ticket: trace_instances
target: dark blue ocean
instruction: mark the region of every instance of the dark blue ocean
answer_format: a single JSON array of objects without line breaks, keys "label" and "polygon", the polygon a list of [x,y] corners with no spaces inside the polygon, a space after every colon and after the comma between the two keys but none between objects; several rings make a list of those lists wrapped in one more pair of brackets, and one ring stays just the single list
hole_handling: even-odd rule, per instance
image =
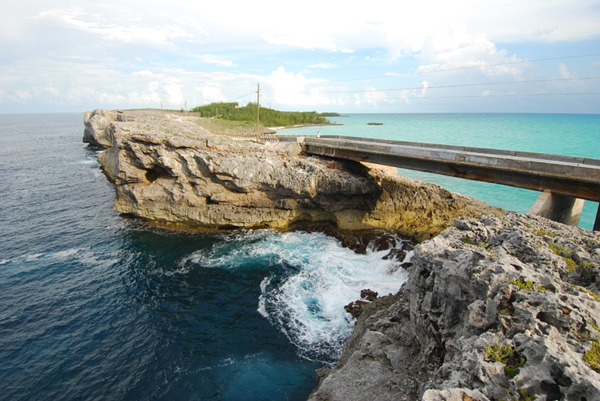
[{"label": "dark blue ocean", "polygon": [[[406,278],[397,261],[382,259],[387,252],[370,251],[362,256],[342,247],[336,240],[321,234],[244,231],[217,234],[179,233],[147,226],[120,216],[111,208],[115,190],[98,169],[97,152],[81,142],[83,131],[82,114],[0,114],[0,400],[102,400],[304,400],[315,385],[315,369],[333,364],[353,326],[342,306],[360,297],[360,290],[367,287],[384,294],[397,291]],[[321,133],[482,146],[600,158],[600,115],[468,115],[355,115],[336,119],[342,126],[319,127]],[[508,209],[525,212],[537,196],[536,192],[403,170],[413,177],[428,180]],[[581,227],[591,228],[598,203],[586,202]],[[315,127],[292,131],[313,134]],[[384,122],[383,126],[367,126],[366,122]]]},{"label": "dark blue ocean", "polygon": [[134,220],[125,219],[112,209],[114,187],[105,179],[96,161],[97,151],[81,143],[83,132],[82,114],[0,114],[0,400],[304,400],[315,385],[315,369],[333,364],[353,326],[342,306],[359,298],[361,289],[370,288],[383,294],[397,291],[406,278],[397,261],[383,259],[387,252],[370,251],[362,256],[340,246],[336,240],[321,234],[240,231],[220,234],[179,233],[145,226]]}]

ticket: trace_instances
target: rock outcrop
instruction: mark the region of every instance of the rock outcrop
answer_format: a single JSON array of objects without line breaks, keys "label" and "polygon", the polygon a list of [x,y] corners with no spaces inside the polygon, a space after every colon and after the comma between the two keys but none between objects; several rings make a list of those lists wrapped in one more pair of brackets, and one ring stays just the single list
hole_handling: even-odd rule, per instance
[{"label": "rock outcrop", "polygon": [[113,144],[112,122],[116,121],[119,115],[116,111],[103,110],[99,109],[92,112],[86,112],[84,115],[84,124],[85,128],[84,131],[83,142],[96,147],[109,148]]},{"label": "rock outcrop", "polygon": [[[154,222],[195,227],[222,228],[262,227],[283,229],[298,221],[329,222],[344,230],[383,228],[422,240],[430,238],[448,226],[454,218],[461,216],[479,217],[485,213],[503,214],[501,210],[469,197],[449,192],[436,185],[425,183],[353,162],[294,155],[297,151],[282,149],[283,143],[258,143],[210,133],[201,127],[202,119],[152,111],[112,112],[98,110],[86,114],[84,141],[107,148],[98,158],[107,177],[116,184],[115,210]],[[285,146],[298,146],[293,141]]]},{"label": "rock outcrop", "polygon": [[426,241],[416,247],[408,280],[396,295],[380,298],[365,306],[336,367],[319,372],[319,383],[309,400],[436,400],[464,401],[469,400],[570,400],[585,401],[600,400],[600,250],[600,234],[542,219],[510,212],[501,218],[487,216],[477,221],[466,218],[457,219],[452,226],[431,240]]}]

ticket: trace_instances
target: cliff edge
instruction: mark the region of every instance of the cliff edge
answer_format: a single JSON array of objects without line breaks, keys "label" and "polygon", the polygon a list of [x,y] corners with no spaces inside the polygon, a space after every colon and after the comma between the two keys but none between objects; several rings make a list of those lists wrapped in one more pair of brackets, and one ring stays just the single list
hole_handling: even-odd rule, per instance
[{"label": "cliff edge", "polygon": [[453,219],[460,216],[478,217],[491,213],[501,215],[503,211],[472,198],[447,191],[439,186],[418,181],[379,169],[366,167],[360,163],[297,155],[296,143],[257,143],[247,139],[214,134],[203,128],[204,119],[159,111],[144,110],[123,112],[96,110],[85,114],[84,142],[107,148],[98,158],[106,175],[116,185],[115,210],[140,217],[146,220],[164,224],[211,228],[267,228],[284,229],[297,222],[329,222],[341,229],[386,229],[421,240],[431,238],[452,223]]},{"label": "cliff edge", "polygon": [[378,299],[364,308],[337,364],[333,369],[320,371],[318,385],[309,400],[420,400],[435,401],[566,400],[589,401],[600,399],[600,234],[534,217],[509,212],[502,218],[487,216],[477,221],[465,218],[456,219],[452,226],[433,239],[416,246],[407,281],[396,295]]}]

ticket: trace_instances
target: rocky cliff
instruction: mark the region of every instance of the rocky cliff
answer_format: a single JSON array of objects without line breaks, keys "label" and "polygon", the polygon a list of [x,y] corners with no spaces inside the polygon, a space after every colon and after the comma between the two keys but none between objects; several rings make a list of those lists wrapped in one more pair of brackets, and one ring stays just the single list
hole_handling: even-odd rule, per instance
[{"label": "rocky cliff", "polygon": [[299,221],[329,222],[340,228],[349,230],[380,228],[391,230],[422,240],[430,238],[449,225],[454,218],[461,216],[479,217],[486,213],[502,214],[501,210],[474,199],[447,191],[440,187],[353,162],[296,155],[295,143],[261,143],[214,134],[203,129],[203,119],[155,111],[139,111],[121,112],[98,110],[85,114],[84,142],[107,148],[98,158],[107,177],[116,184],[115,210],[151,221],[166,224],[213,228],[265,227],[283,229]]},{"label": "rocky cliff", "polygon": [[509,213],[502,218],[488,216],[476,221],[465,218],[457,219],[452,226],[436,237],[416,247],[408,280],[396,295],[378,299],[365,307],[336,367],[328,371],[320,371],[319,385],[309,400],[451,400],[455,401],[478,400],[566,400],[589,401],[600,399],[600,234],[557,223],[541,218]]}]

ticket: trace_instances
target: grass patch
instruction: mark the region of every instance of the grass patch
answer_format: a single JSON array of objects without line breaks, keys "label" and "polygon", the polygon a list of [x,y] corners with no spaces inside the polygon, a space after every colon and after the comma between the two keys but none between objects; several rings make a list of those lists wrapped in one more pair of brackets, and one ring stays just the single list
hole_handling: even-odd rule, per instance
[{"label": "grass patch", "polygon": [[559,256],[566,258],[572,258],[575,252],[573,251],[568,250],[564,247],[560,245],[553,243],[548,243],[549,248],[553,251],[553,253]]},{"label": "grass patch", "polygon": [[510,281],[510,284],[517,286],[520,290],[530,291],[534,291],[539,293],[543,293],[547,292],[547,289],[542,286],[538,284],[536,284],[529,280],[525,280],[525,279],[521,277],[518,279],[514,279]]},{"label": "grass patch", "polygon": [[591,296],[598,302],[600,302],[600,295],[584,287],[578,286],[579,285],[570,284],[571,287],[574,288]]},{"label": "grass patch", "polygon": [[557,235],[553,233],[546,230],[534,230],[534,234],[538,236],[547,236],[553,238],[557,237],[555,236]]},{"label": "grass patch", "polygon": [[581,270],[588,271],[592,269],[595,266],[594,263],[584,261],[580,261],[582,262],[579,262],[578,266]]},{"label": "grass patch", "polygon": [[514,378],[519,372],[519,368],[523,366],[526,362],[526,358],[521,358],[514,346],[506,343],[496,343],[488,345],[484,348],[483,352],[486,359],[491,362],[500,362],[505,365],[504,370],[505,375],[510,378]]},{"label": "grass patch", "polygon": [[575,271],[577,267],[577,265],[575,261],[573,259],[562,257],[562,258],[566,263],[566,270],[571,273]]},{"label": "grass patch", "polygon": [[494,247],[490,244],[482,241],[483,242],[477,242],[470,237],[468,236],[463,236],[461,239],[462,242],[466,244],[476,246],[481,248],[484,249],[489,252],[494,256],[499,257],[500,255],[491,251]]},{"label": "grass patch", "polygon": [[600,373],[600,340],[596,340],[591,343],[591,348],[584,353],[584,359],[587,364],[596,372]]},{"label": "grass patch", "polygon": [[508,390],[506,390],[507,393],[509,398],[507,399],[500,399],[500,401],[533,401],[535,400],[535,396],[527,394],[526,394],[524,390],[520,388],[520,389],[517,390],[517,394],[514,394]]},{"label": "grass patch", "polygon": [[[245,106],[241,106],[237,103],[232,102],[226,103],[221,102],[193,108],[190,112],[198,113],[203,117],[217,117],[224,120],[255,123],[257,116],[257,104],[250,102]],[[265,107],[260,107],[260,123],[266,126],[288,126],[308,124],[317,124],[322,125],[331,124],[329,120],[322,115],[314,111],[306,112],[285,112],[272,109]]]},{"label": "grass patch", "polygon": [[600,295],[588,289],[583,287],[579,287],[580,291],[581,291],[591,296],[598,302],[600,302]]}]

